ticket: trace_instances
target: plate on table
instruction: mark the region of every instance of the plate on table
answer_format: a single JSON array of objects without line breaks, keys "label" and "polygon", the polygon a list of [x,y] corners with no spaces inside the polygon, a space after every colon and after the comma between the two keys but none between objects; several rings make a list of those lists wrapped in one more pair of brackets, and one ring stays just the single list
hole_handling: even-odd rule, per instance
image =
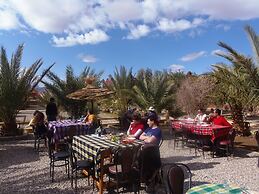
[{"label": "plate on table", "polygon": [[136,138],[134,137],[128,137],[124,140],[128,143],[133,143],[134,142]]},{"label": "plate on table", "polygon": [[209,126],[209,124],[202,124],[199,126],[205,127]]}]

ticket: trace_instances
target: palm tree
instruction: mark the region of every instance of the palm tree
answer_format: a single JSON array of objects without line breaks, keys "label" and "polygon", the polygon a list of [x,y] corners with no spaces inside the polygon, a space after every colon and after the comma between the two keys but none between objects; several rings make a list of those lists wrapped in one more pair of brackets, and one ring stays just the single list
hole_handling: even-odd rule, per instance
[{"label": "palm tree", "polygon": [[152,70],[150,69],[143,70],[142,68],[137,74],[135,82],[135,86],[133,87],[134,93],[134,101],[138,106],[144,110],[145,110],[150,106],[154,106],[159,113],[162,109],[168,109],[170,105],[174,104],[174,93],[173,89],[174,83],[170,81],[169,77],[167,73],[167,72],[158,71],[152,72]]},{"label": "palm tree", "polygon": [[1,47],[0,60],[0,117],[4,124],[3,128],[4,134],[9,135],[14,135],[19,133],[16,122],[16,116],[21,109],[25,107],[29,96],[32,91],[44,77],[54,64],[51,65],[48,69],[44,70],[41,76],[37,76],[36,74],[43,63],[42,59],[35,61],[31,66],[26,69],[21,69],[21,62],[24,45],[19,45],[16,51],[12,56],[10,62],[8,62],[6,51],[3,47]]},{"label": "palm tree", "polygon": [[65,80],[60,79],[55,73],[51,72],[48,73],[47,76],[50,80],[50,82],[43,82],[49,92],[57,98],[57,103],[58,101],[59,106],[69,113],[72,117],[76,117],[77,118],[84,114],[86,109],[87,103],[86,101],[75,100],[67,98],[66,96],[71,93],[76,91],[77,90],[82,88],[85,87],[85,78],[89,76],[91,77],[95,77],[96,78],[95,85],[100,86],[101,83],[100,78],[103,73],[103,72],[96,73],[95,70],[87,66],[85,68],[80,74],[79,76],[76,76],[73,69],[71,65],[66,66],[66,76]]},{"label": "palm tree", "polygon": [[245,108],[254,104],[258,104],[258,99],[257,101],[258,94],[257,90],[259,77],[258,73],[258,69],[255,65],[252,58],[239,53],[228,45],[222,42],[219,42],[219,45],[227,51],[226,53],[218,53],[218,55],[226,59],[231,62],[232,66],[228,66],[222,63],[214,65],[214,68],[212,76],[216,79],[215,96],[223,102],[228,103],[231,109],[234,124],[236,128],[241,130],[245,133],[244,129],[243,112]]},{"label": "palm tree", "polygon": [[113,107],[116,111],[117,109],[120,116],[126,112],[128,108],[128,105],[131,103],[132,99],[132,88],[134,85],[134,78],[132,74],[132,69],[131,67],[128,71],[125,66],[121,66],[119,70],[117,67],[115,69],[114,76],[109,76],[110,83],[108,84],[106,84],[104,83],[107,88],[115,92],[112,99],[111,98]]}]

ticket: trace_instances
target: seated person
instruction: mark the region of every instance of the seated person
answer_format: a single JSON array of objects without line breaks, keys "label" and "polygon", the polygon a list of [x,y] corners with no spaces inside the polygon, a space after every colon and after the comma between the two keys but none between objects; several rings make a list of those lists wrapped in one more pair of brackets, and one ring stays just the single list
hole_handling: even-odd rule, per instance
[{"label": "seated person", "polygon": [[30,126],[34,127],[36,124],[36,116],[39,111],[37,109],[33,114],[33,116],[28,125],[27,126],[27,127]]},{"label": "seated person", "polygon": [[149,107],[148,111],[147,115],[148,113],[148,117],[153,115],[156,116],[157,116],[157,114],[154,107],[150,106],[152,107]]},{"label": "seated person", "polygon": [[212,116],[209,121],[213,123],[215,125],[227,126],[232,127],[232,125],[222,116],[221,115],[221,110],[219,109],[215,109],[214,114],[213,118]]},{"label": "seated person", "polygon": [[212,107],[208,115],[207,121],[211,121],[214,116],[214,109]]},{"label": "seated person", "polygon": [[45,136],[47,133],[47,128],[45,124],[45,117],[43,113],[39,111],[38,111],[35,116],[35,122],[34,120],[35,124],[35,131],[38,136]]},{"label": "seated person", "polygon": [[204,115],[202,109],[200,109],[199,108],[198,113],[194,119],[194,121],[199,122],[197,123],[205,122],[207,118],[207,116],[205,113]]},{"label": "seated person", "polygon": [[127,135],[132,135],[136,138],[140,138],[139,137],[143,132],[144,126],[142,122],[141,121],[141,117],[139,113],[134,113],[132,119],[132,121],[127,132]]},{"label": "seated person", "polygon": [[87,113],[86,117],[84,118],[83,122],[85,122],[89,124],[94,124],[92,123],[96,122],[97,119],[93,112],[93,110],[88,110]]},{"label": "seated person", "polygon": [[148,119],[147,123],[149,127],[141,134],[139,139],[142,140],[147,143],[156,144],[154,145],[159,145],[160,141],[161,141],[162,135],[160,128],[158,128],[158,120],[156,116],[152,115],[148,118]]},{"label": "seated person", "polygon": [[93,110],[88,110],[88,112],[84,120],[82,121],[88,124],[89,125],[88,134],[92,134],[96,133],[96,130],[99,126],[99,124],[96,116],[94,115]]},{"label": "seated person", "polygon": [[152,107],[149,107],[148,112],[144,113],[142,120],[142,121],[144,124],[144,129],[147,129],[148,127],[147,121],[150,116],[154,116],[158,118],[157,119],[159,122],[159,118],[156,112],[154,107],[150,106]]}]

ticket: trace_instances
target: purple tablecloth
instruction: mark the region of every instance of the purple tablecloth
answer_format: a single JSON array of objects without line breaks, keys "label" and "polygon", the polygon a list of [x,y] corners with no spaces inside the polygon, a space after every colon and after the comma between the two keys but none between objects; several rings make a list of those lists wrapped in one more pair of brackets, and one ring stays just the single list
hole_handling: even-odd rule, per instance
[{"label": "purple tablecloth", "polygon": [[53,121],[49,122],[49,130],[52,130],[53,132],[53,138],[55,142],[56,143],[63,139],[64,139],[64,137],[68,135],[68,131],[72,128],[76,128],[76,133],[72,135],[83,135],[87,134],[88,130],[88,125],[85,123],[78,121],[66,120],[62,120],[60,121]]}]

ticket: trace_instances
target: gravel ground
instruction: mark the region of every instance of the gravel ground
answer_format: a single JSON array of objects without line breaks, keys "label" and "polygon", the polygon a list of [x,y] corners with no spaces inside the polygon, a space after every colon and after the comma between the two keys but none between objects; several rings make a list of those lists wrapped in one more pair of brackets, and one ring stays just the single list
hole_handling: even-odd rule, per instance
[{"label": "gravel ground", "polygon": [[[33,148],[33,140],[19,140],[15,141],[6,141],[0,142],[0,193],[73,193],[71,187],[63,168],[55,168],[55,182],[51,184],[51,180],[49,176],[49,159],[47,155],[46,149],[43,148],[41,152],[35,152]],[[193,186],[205,183],[229,183],[255,191],[259,191],[259,173],[258,162],[259,152],[251,152],[244,150],[235,150],[235,156],[228,159],[225,157],[212,158],[207,152],[204,159],[199,152],[197,157],[192,149],[190,154],[189,148],[183,148],[179,147],[174,150],[173,147],[173,141],[169,139],[164,141],[161,147],[161,152],[162,162],[166,163],[179,162],[187,164],[190,168],[193,174]],[[97,193],[97,191],[92,191],[91,187],[87,185],[86,179],[80,179],[78,183],[79,193]]]}]

